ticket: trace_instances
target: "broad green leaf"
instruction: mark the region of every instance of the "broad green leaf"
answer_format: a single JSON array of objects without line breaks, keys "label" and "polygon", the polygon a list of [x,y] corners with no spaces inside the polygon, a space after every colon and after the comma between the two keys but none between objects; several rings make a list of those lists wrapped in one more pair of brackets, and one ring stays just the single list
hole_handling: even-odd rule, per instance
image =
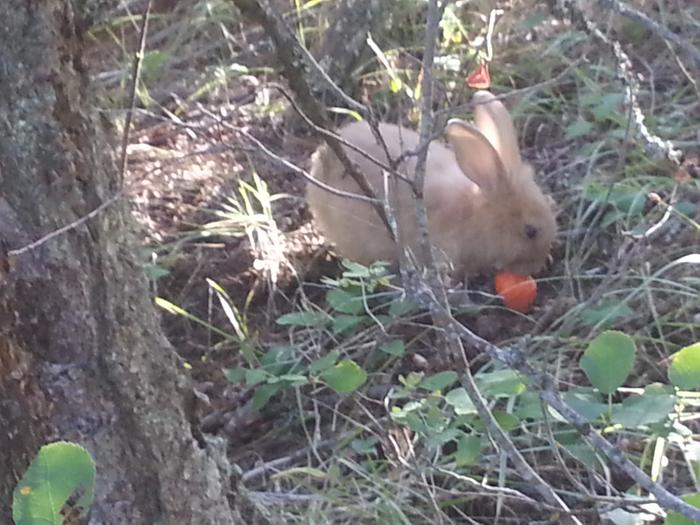
[{"label": "broad green leaf", "polygon": [[520,394],[524,392],[526,387],[520,375],[512,369],[502,369],[476,375],[474,379],[478,386],[481,393],[487,397],[507,396],[508,397]]},{"label": "broad green leaf", "polygon": [[608,405],[601,400],[599,394],[591,390],[572,390],[562,394],[562,398],[578,413],[590,422],[597,420],[600,416],[608,410]]},{"label": "broad green leaf", "polygon": [[336,362],[340,354],[337,350],[333,350],[323,357],[315,361],[310,364],[308,369],[310,374],[317,374],[333,366]]},{"label": "broad green leaf", "polygon": [[[663,525],[698,525],[699,523],[675,511],[669,511]],[[682,496],[683,501],[695,507],[700,508],[700,493],[692,493]]]},{"label": "broad green leaf", "polygon": [[336,311],[347,314],[359,314],[364,312],[364,304],[363,297],[361,296],[354,295],[344,290],[338,289],[333,289],[328,292],[326,297],[329,304]]},{"label": "broad green leaf", "polygon": [[314,327],[320,327],[325,325],[330,321],[330,317],[326,314],[321,312],[305,311],[300,312],[295,312],[286,314],[277,319],[277,324],[282,325]]},{"label": "broad green leaf", "polygon": [[245,371],[245,378],[247,386],[254,386],[261,383],[266,382],[270,375],[269,373],[261,369],[249,369]]},{"label": "broad green leaf", "polygon": [[618,405],[614,408],[611,419],[612,423],[619,424],[627,428],[634,428],[645,425],[648,425],[666,420],[673,411],[676,403],[676,399],[674,395],[670,395],[666,393],[653,393],[653,390],[646,389],[643,395],[626,398],[621,405]]},{"label": "broad green leaf", "polygon": [[609,325],[617,319],[631,316],[635,313],[629,306],[624,303],[619,302],[615,302],[593,307],[585,308],[581,313],[581,318],[584,323],[590,326],[598,325],[599,323],[602,325]]},{"label": "broad green leaf", "polygon": [[243,380],[245,377],[247,369],[240,367],[236,367],[234,368],[224,369],[224,374],[227,380],[232,383],[237,383]]},{"label": "broad green leaf", "polygon": [[521,419],[526,419],[539,420],[543,418],[542,409],[543,411],[542,403],[537,392],[526,391],[517,398],[517,405],[514,414]]},{"label": "broad green leaf", "polygon": [[456,382],[458,378],[458,374],[453,371],[443,371],[423,379],[420,384],[420,388],[431,391],[442,390]]},{"label": "broad green leaf", "polygon": [[700,343],[696,343],[682,349],[674,355],[671,365],[668,372],[669,381],[675,386],[681,389],[688,390],[700,387]]},{"label": "broad green leaf", "polygon": [[353,360],[347,359],[342,361],[333,367],[324,371],[321,376],[331,389],[340,394],[350,393],[356,390],[365,383],[367,376],[366,372],[356,363]]},{"label": "broad green leaf", "polygon": [[77,496],[76,506],[82,509],[80,515],[85,517],[93,500],[96,470],[95,464],[89,452],[78,444],[61,441],[49,444],[42,447],[16,486],[13,496],[13,519],[16,525],[63,525],[64,519],[60,512],[64,505],[71,496]]},{"label": "broad green leaf", "polygon": [[593,129],[593,124],[590,122],[581,119],[569,125],[565,129],[565,139],[573,139],[578,138],[587,134]]},{"label": "broad green leaf", "polygon": [[445,396],[445,402],[449,405],[453,407],[457,415],[476,414],[477,412],[475,407],[468,395],[466,391],[463,387],[459,387],[448,392]]},{"label": "broad green leaf", "polygon": [[400,357],[405,354],[405,347],[403,341],[399,340],[395,340],[387,342],[380,347],[381,351],[393,356]]},{"label": "broad green leaf", "polygon": [[334,334],[338,334],[349,331],[357,327],[366,322],[368,318],[364,316],[360,316],[340,314],[333,317],[332,326],[332,331]]},{"label": "broad green leaf", "polygon": [[473,433],[468,435],[465,435],[459,440],[455,454],[455,461],[457,466],[474,465],[480,456],[481,448],[481,438]]},{"label": "broad green leaf", "polygon": [[599,335],[589,344],[580,361],[580,365],[593,385],[605,394],[610,394],[623,384],[632,370],[636,351],[633,340],[624,333],[617,331],[606,331]]}]

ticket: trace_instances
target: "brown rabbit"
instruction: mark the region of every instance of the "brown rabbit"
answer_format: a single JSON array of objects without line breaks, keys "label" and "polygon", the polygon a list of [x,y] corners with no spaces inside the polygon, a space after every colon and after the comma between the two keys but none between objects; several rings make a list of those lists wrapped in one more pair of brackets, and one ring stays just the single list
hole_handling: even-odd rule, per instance
[{"label": "brown rabbit", "polygon": [[[479,91],[473,96],[475,127],[455,118],[448,123],[446,132],[454,151],[435,141],[430,144],[427,158],[424,194],[431,242],[453,265],[460,275],[500,269],[526,275],[534,274],[544,266],[556,233],[556,225],[549,200],[535,184],[533,168],[521,159],[514,126],[508,111],[489,91]],[[342,256],[366,264],[379,260],[397,262],[397,248],[375,210],[368,203],[332,194],[310,183],[308,187],[308,201],[320,229]],[[324,144],[312,157],[311,176],[345,192],[361,193],[356,183],[345,171],[337,157]],[[418,231],[412,194],[407,182],[398,180],[396,219],[406,244],[417,254]],[[375,140],[367,122],[354,122],[338,130],[341,137],[385,164],[387,160],[384,150]],[[383,122],[379,128],[391,156],[396,159],[404,150],[413,150],[419,145],[419,135],[413,131]],[[361,154],[346,147],[347,155],[365,175],[379,198],[384,197],[384,181],[381,168]],[[398,168],[407,177],[414,177],[416,159],[412,157]]]}]

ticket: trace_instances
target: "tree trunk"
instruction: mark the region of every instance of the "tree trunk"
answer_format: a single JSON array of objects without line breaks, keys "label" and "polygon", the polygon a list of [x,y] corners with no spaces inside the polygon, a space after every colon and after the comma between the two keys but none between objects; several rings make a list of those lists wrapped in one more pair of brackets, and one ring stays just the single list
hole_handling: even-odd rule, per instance
[{"label": "tree trunk", "polygon": [[96,497],[89,523],[122,524],[234,524],[234,514],[228,504],[230,474],[221,443],[196,440],[189,418],[191,390],[173,351],[161,333],[142,272],[136,262],[130,232],[133,226],[125,202],[120,199],[80,226],[14,256],[2,256],[88,214],[120,191],[118,177],[102,124],[92,115],[86,73],[82,59],[83,39],[71,0],[3,0],[0,4],[0,190],[0,473],[0,523],[11,523],[11,502],[14,486],[41,445],[61,438],[80,443],[92,453],[97,465]]}]

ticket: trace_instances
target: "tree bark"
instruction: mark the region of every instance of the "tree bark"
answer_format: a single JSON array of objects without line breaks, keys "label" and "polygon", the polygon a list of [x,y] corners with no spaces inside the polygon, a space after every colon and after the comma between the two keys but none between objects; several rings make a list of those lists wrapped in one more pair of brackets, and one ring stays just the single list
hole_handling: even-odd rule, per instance
[{"label": "tree bark", "polygon": [[119,192],[119,182],[103,123],[93,115],[82,51],[85,44],[71,0],[5,0],[0,3],[0,197],[0,473],[0,523],[11,523],[11,503],[14,486],[41,445],[62,438],[80,443],[92,453],[97,465],[96,499],[88,522],[96,524],[231,524],[236,515],[228,503],[230,474],[222,443],[197,439],[189,420],[191,388],[159,326],[142,272],[134,256],[133,226],[127,206],[121,198],[84,224],[14,257],[2,257],[87,214]]}]

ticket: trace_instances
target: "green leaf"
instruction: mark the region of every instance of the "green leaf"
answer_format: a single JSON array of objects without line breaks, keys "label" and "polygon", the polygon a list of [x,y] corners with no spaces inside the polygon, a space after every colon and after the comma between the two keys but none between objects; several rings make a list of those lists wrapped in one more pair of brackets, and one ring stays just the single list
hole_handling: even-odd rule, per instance
[{"label": "green leaf", "polygon": [[594,326],[599,324],[604,325],[610,325],[617,319],[631,316],[635,313],[626,303],[615,302],[593,307],[585,308],[581,313],[581,318],[584,323],[590,326]]},{"label": "green leaf", "polygon": [[338,334],[350,331],[367,321],[367,317],[341,314],[334,317],[332,323],[332,331],[334,334]]},{"label": "green leaf", "polygon": [[[309,381],[307,377],[301,374],[284,374],[279,376],[276,380],[287,384],[285,386],[297,387],[305,385],[309,383]],[[273,380],[268,382],[274,382]]]},{"label": "green leaf", "polygon": [[260,359],[261,368],[270,375],[277,376],[288,371],[291,368],[295,361],[294,357],[295,349],[294,347],[286,345],[274,345]]},{"label": "green leaf", "polygon": [[[493,410],[492,414],[500,428],[505,432],[512,430],[520,424],[520,419],[515,415],[511,413],[500,410]],[[473,426],[475,430],[486,432],[487,431],[486,426],[480,418],[474,422]]]},{"label": "green leaf", "polygon": [[312,327],[321,327],[325,325],[330,321],[330,317],[326,314],[322,312],[303,311],[301,312],[295,312],[286,314],[277,319],[277,324],[282,325]]},{"label": "green leaf", "polygon": [[392,93],[398,93],[401,89],[403,85],[401,79],[397,77],[393,77],[390,81],[390,89]]},{"label": "green leaf", "polygon": [[[664,525],[698,525],[698,522],[686,517],[683,515],[675,511],[669,511],[666,518]],[[690,493],[692,494],[687,494],[682,497],[683,501],[695,507],[700,508],[700,493]]]},{"label": "green leaf", "polygon": [[526,387],[520,375],[512,369],[502,369],[476,375],[475,380],[483,396],[490,397],[504,396],[509,397],[523,393]]},{"label": "green leaf", "polygon": [[453,407],[457,415],[476,414],[477,412],[475,407],[464,388],[460,387],[449,391],[445,396],[445,402],[449,405]]},{"label": "green leaf", "polygon": [[391,302],[389,309],[389,315],[397,317],[407,315],[414,312],[418,310],[418,306],[413,302],[407,299],[400,300],[396,300]]},{"label": "green leaf", "polygon": [[422,380],[424,376],[424,372],[410,372],[407,376],[399,375],[399,382],[406,387],[410,389],[416,388]]},{"label": "green leaf", "polygon": [[675,386],[681,389],[688,390],[700,387],[700,343],[696,343],[682,349],[674,355],[668,374],[669,381]]},{"label": "green leaf", "polygon": [[333,289],[328,292],[326,297],[329,304],[336,311],[347,314],[357,314],[364,313],[364,301],[362,296],[354,295],[344,290],[338,289]]},{"label": "green leaf", "polygon": [[422,380],[419,386],[424,389],[429,391],[442,390],[456,382],[458,378],[458,374],[453,371],[444,371],[428,377]]},{"label": "green leaf", "polygon": [[405,354],[405,346],[402,340],[394,340],[384,344],[380,347],[381,351],[393,356],[400,357]]},{"label": "green leaf", "polygon": [[340,263],[347,269],[343,272],[343,276],[349,278],[361,278],[366,279],[370,278],[372,274],[369,268],[365,266],[355,262],[345,259]]},{"label": "green leaf", "polygon": [[623,384],[632,370],[636,351],[633,340],[624,333],[617,331],[606,331],[599,335],[589,344],[580,361],[580,365],[593,385],[605,394],[610,394]]},{"label": "green leaf", "polygon": [[366,372],[356,363],[353,360],[347,359],[342,361],[333,367],[328,369],[322,373],[321,377],[328,385],[332,389],[336,392],[341,394],[350,393],[356,390],[365,383],[367,376]]},{"label": "green leaf", "polygon": [[371,436],[365,439],[354,439],[350,444],[351,448],[356,452],[365,455],[376,454],[376,446],[379,441],[377,437]]},{"label": "green leaf", "polygon": [[463,432],[455,428],[446,428],[445,430],[431,433],[427,436],[425,443],[429,448],[433,449],[441,447],[446,443],[455,440]]},{"label": "green leaf", "polygon": [[246,386],[254,386],[261,383],[266,382],[270,375],[269,373],[261,369],[246,369],[245,374]]},{"label": "green leaf", "polygon": [[573,390],[563,393],[562,397],[566,403],[570,405],[574,410],[590,422],[597,420],[600,416],[608,410],[608,405],[602,402],[599,394],[591,390]]},{"label": "green leaf", "polygon": [[257,388],[253,396],[253,407],[257,410],[263,409],[274,395],[281,391],[283,386],[281,383],[266,383]]},{"label": "green leaf", "polygon": [[517,405],[514,414],[521,419],[541,420],[543,417],[543,411],[542,403],[537,392],[526,391],[517,398]]},{"label": "green leaf", "polygon": [[317,374],[333,366],[336,362],[340,354],[337,350],[333,350],[323,357],[311,363],[308,368],[310,374]]},{"label": "green leaf", "polygon": [[481,448],[481,438],[473,433],[468,435],[465,435],[459,440],[455,454],[455,461],[457,466],[474,465],[480,456]]},{"label": "green leaf", "polygon": [[676,396],[665,393],[654,393],[654,389],[646,388],[644,394],[639,396],[630,397],[624,400],[622,404],[615,407],[612,414],[611,423],[619,424],[626,428],[635,428],[641,426],[653,424],[666,420],[674,410],[676,402]]},{"label": "green leaf", "polygon": [[240,367],[236,367],[234,368],[224,369],[224,374],[227,380],[232,383],[238,383],[244,379],[248,370],[244,368]]},{"label": "green leaf", "polygon": [[173,57],[168,53],[158,50],[154,51],[150,51],[145,53],[142,60],[142,78],[148,80],[156,80],[165,64]]},{"label": "green leaf", "polygon": [[179,315],[187,316],[189,315],[185,310],[171,302],[161,297],[155,297],[155,304],[160,307],[172,314]]},{"label": "green leaf", "polygon": [[85,517],[93,500],[96,470],[94,461],[88,451],[78,444],[61,441],[49,444],[42,447],[17,485],[13,494],[13,519],[16,525],[29,525],[38,524],[61,525],[64,521],[60,511],[71,496],[77,495],[76,506],[82,509],[80,515]]},{"label": "green leaf", "polygon": [[581,119],[569,125],[565,129],[565,139],[572,139],[578,138],[587,134],[593,129],[593,124],[590,122]]}]

